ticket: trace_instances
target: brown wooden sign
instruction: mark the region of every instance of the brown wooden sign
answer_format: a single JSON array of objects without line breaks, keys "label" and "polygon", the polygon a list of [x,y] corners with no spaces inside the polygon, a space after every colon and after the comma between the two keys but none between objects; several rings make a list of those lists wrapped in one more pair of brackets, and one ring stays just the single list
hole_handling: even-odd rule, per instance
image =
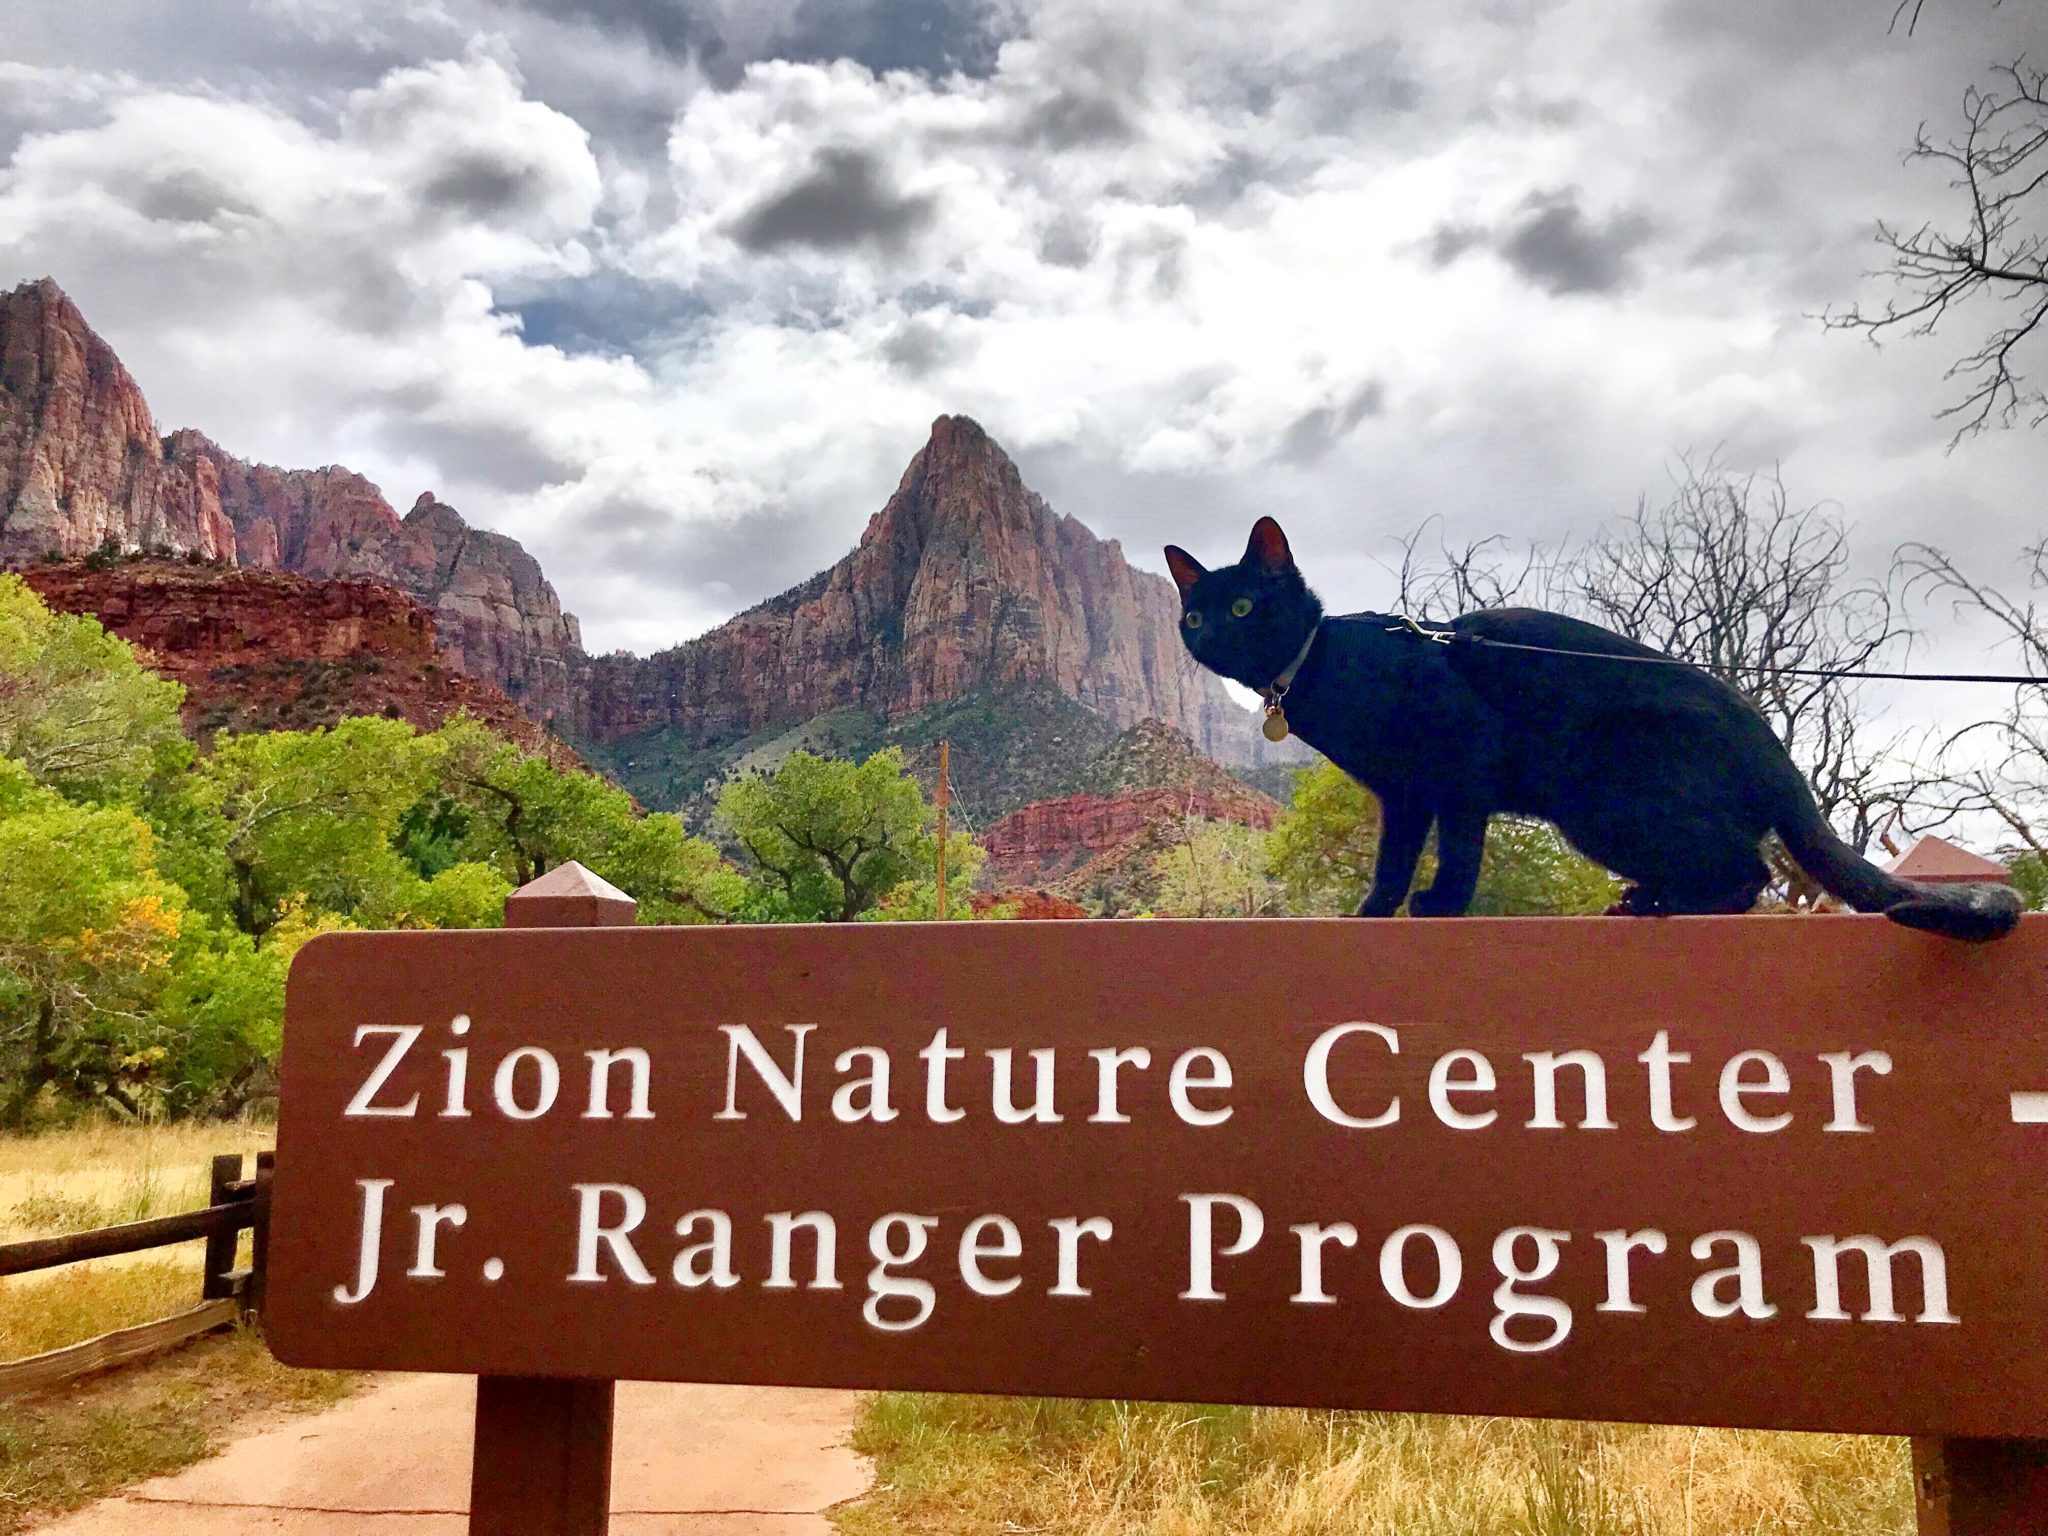
[{"label": "brown wooden sign", "polygon": [[277,1355],[295,1365],[1177,1399],[1973,1436],[2048,1435],[2048,918],[1991,947],[1954,946],[1868,917],[1790,919],[1128,922],[562,930],[328,935],[302,951],[290,977],[267,1325]]}]

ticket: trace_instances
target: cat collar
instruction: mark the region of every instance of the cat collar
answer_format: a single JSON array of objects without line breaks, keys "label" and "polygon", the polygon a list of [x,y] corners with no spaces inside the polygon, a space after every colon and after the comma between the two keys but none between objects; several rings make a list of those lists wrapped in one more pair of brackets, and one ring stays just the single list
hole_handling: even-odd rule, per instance
[{"label": "cat collar", "polygon": [[1266,739],[1276,743],[1286,738],[1290,733],[1282,702],[1309,653],[1320,631],[1320,624],[1312,628],[1297,653],[1271,684],[1259,691],[1264,702],[1265,716],[1261,729]]}]

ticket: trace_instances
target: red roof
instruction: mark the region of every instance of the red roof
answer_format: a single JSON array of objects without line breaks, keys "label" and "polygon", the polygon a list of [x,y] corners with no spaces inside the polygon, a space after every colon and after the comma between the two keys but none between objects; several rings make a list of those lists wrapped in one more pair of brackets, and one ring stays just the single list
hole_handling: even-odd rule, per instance
[{"label": "red roof", "polygon": [[1970,852],[1933,835],[1924,835],[1889,865],[1889,872],[1896,876],[1930,884],[1981,882],[2010,883],[2011,875],[2005,866]]}]

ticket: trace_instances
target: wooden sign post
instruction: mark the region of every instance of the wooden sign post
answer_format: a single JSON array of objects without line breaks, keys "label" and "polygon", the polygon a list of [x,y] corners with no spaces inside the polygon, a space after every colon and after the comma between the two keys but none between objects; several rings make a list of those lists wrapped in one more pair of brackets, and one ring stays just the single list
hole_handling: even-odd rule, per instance
[{"label": "wooden sign post", "polygon": [[2048,918],[1984,949],[1955,946],[1867,917],[1781,918],[933,924],[336,934],[305,946],[290,979],[270,1281],[272,1347],[290,1364],[466,1372],[503,1379],[480,1396],[476,1529],[517,1503],[522,1529],[594,1530],[611,1379],[629,1378],[1280,1404],[1916,1435],[1923,1527],[1962,1535],[2042,1529],[2048,1385]]},{"label": "wooden sign post", "polygon": [[[479,1377],[471,1488],[470,1530],[478,1536],[602,1536],[608,1529],[615,1386],[614,1380],[484,1375]],[[625,927],[634,924],[636,902],[573,861],[526,885],[506,899],[506,928]]]}]

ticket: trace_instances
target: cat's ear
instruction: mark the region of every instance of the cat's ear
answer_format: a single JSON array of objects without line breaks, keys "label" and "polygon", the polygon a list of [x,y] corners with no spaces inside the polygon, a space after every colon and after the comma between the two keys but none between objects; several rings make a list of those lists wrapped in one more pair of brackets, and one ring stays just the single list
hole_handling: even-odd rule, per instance
[{"label": "cat's ear", "polygon": [[1270,517],[1260,517],[1252,530],[1244,559],[1246,564],[1256,564],[1267,576],[1278,576],[1292,570],[1295,564],[1285,535],[1275,520]]},{"label": "cat's ear", "polygon": [[1177,587],[1184,597],[1207,572],[1194,558],[1178,547],[1169,545],[1165,549],[1165,558]]}]

